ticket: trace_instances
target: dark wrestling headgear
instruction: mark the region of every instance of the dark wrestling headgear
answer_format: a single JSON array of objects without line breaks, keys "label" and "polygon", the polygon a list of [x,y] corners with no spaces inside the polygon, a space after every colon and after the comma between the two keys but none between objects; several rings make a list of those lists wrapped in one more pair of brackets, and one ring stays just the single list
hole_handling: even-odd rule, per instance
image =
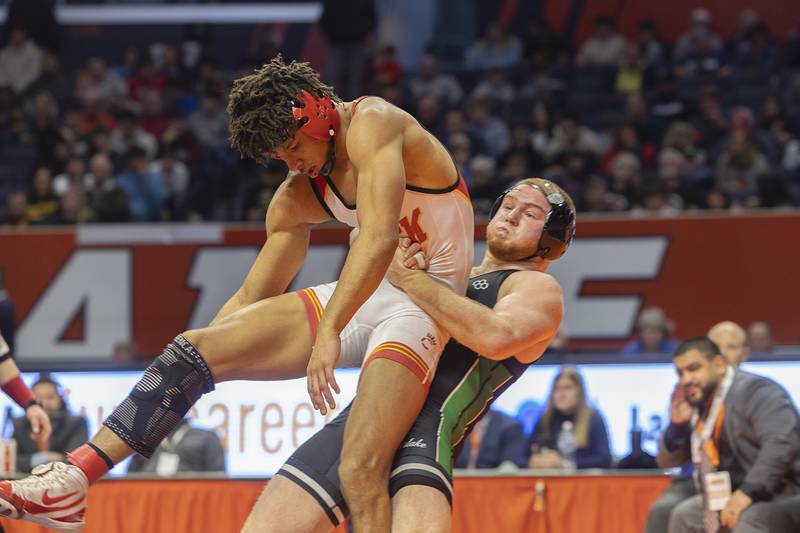
[{"label": "dark wrestling headgear", "polygon": [[540,178],[531,178],[520,181],[508,188],[496,199],[490,211],[490,219],[494,218],[502,203],[505,196],[512,190],[521,185],[527,185],[542,192],[550,204],[550,210],[547,215],[536,253],[532,257],[541,257],[548,260],[555,260],[561,257],[567,250],[575,234],[576,217],[574,209],[563,191],[551,181]]}]

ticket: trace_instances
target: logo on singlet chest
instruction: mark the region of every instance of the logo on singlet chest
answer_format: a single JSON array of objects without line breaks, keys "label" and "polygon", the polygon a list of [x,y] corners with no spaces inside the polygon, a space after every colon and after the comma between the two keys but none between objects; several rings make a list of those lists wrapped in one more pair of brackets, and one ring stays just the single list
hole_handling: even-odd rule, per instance
[{"label": "logo on singlet chest", "polygon": [[489,282],[485,279],[477,279],[479,280],[474,280],[472,283],[472,287],[476,290],[484,290],[488,288],[489,286]]},{"label": "logo on singlet chest", "polygon": [[428,236],[424,230],[421,221],[422,212],[420,208],[415,208],[412,212],[410,220],[408,216],[402,218],[399,222],[401,233],[402,233],[414,242],[421,244],[427,240]]}]

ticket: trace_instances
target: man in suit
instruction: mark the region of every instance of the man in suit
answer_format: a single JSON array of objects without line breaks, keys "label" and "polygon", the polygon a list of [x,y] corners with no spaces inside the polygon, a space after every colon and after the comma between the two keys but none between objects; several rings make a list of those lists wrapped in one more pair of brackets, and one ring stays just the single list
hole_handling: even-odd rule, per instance
[{"label": "man in suit", "polygon": [[490,410],[476,425],[469,438],[465,439],[460,453],[455,463],[455,468],[496,468],[508,462],[524,469],[527,465],[526,453],[526,440],[523,430],[522,425],[513,418],[495,410]]},{"label": "man in suit", "polygon": [[730,366],[717,345],[706,337],[695,337],[680,343],[672,359],[680,379],[671,401],[671,421],[662,438],[657,461],[661,468],[679,467],[691,458],[695,468],[695,478],[701,493],[680,503],[671,514],[669,533],[732,531],[742,533],[777,531],[768,524],[778,503],[800,491],[800,420],[793,404],[785,390],[771,380],[738,370]]},{"label": "man in suit", "polygon": [[[697,494],[692,477],[691,462],[683,466],[681,475],[673,477],[672,483],[653,504],[650,509],[644,533],[667,533],[672,510],[681,502]],[[740,364],[747,360],[749,356],[746,333],[742,327],[731,321],[722,321],[711,327],[706,336],[716,344],[727,361],[729,365],[738,368]]]},{"label": "man in suit", "polygon": [[225,452],[219,436],[212,431],[191,427],[186,418],[162,441],[152,456],[148,459],[140,455],[134,456],[128,469],[128,473],[140,472],[145,473],[154,473],[160,476],[167,477],[173,476],[179,472],[212,472],[225,473]]}]

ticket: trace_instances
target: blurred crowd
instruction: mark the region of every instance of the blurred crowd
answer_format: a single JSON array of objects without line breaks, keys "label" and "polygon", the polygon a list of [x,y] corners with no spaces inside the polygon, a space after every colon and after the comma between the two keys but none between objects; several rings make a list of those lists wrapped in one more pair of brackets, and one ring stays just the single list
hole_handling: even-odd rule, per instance
[{"label": "blurred crowd", "polygon": [[[715,33],[712,13],[700,7],[691,13],[683,35],[674,44],[661,41],[656,21],[642,20],[633,39],[616,33],[613,18],[597,18],[593,35],[575,48],[540,18],[533,18],[519,36],[494,23],[455,61],[428,52],[412,72],[402,69],[391,44],[376,44],[372,38],[375,21],[368,13],[354,19],[365,23],[344,28],[336,16],[323,17],[320,26],[328,41],[329,59],[322,76],[346,98],[375,93],[411,112],[446,144],[470,187],[477,213],[486,213],[493,199],[512,181],[533,175],[548,176],[570,192],[581,211],[673,214],[690,209],[727,209],[790,206],[800,201],[800,35],[778,40],[752,8],[739,13],[739,32],[726,42]],[[56,49],[71,46],[40,37],[37,41],[22,24],[7,28],[6,42],[0,51],[0,224],[11,226],[97,222],[184,220],[259,221],[285,171],[280,165],[259,166],[230,149],[227,138],[226,96],[232,81],[285,47],[274,40],[231,70],[222,68],[198,41],[154,42],[146,48],[128,48],[122,57],[92,56],[78,70],[63,70]]]}]

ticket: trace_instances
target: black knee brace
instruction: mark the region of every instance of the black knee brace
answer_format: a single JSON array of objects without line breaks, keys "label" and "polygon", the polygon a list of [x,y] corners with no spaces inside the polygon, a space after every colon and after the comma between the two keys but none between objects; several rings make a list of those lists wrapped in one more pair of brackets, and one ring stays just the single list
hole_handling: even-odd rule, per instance
[{"label": "black knee brace", "polygon": [[174,429],[201,395],[214,390],[214,381],[207,364],[201,355],[191,343],[180,334],[164,350],[160,356],[147,368],[143,376],[125,400],[109,415],[104,424],[138,453],[149,458],[166,435]]}]

